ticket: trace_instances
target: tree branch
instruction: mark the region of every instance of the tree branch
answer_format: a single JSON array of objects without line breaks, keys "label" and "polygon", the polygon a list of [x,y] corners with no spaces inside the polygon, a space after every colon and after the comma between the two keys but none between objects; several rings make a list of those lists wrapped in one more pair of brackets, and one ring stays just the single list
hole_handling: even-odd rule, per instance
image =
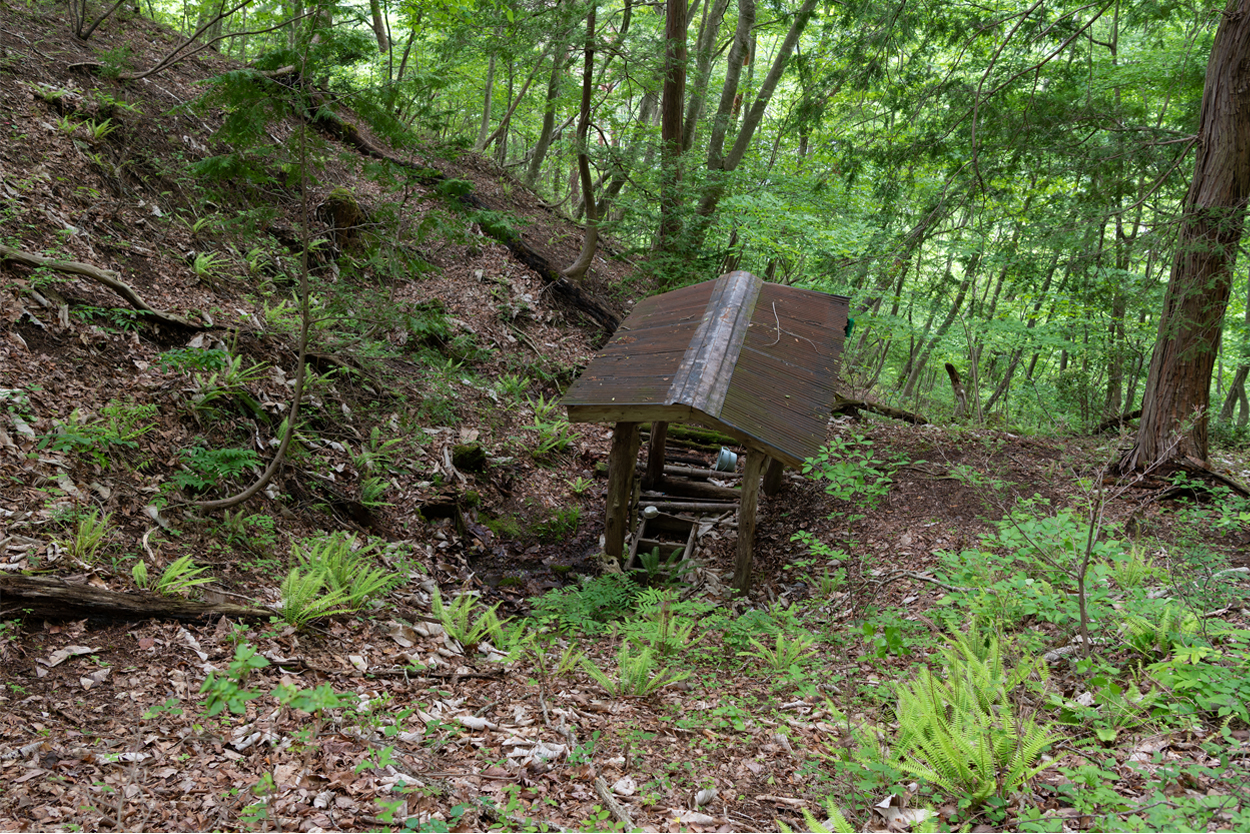
[{"label": "tree branch", "polygon": [[0,260],[8,259],[33,268],[45,268],[60,272],[85,276],[111,289],[123,298],[135,309],[144,315],[168,326],[185,328],[195,331],[206,330],[204,326],[195,324],[179,316],[152,308],[140,297],[134,289],[122,281],[119,274],[111,270],[102,269],[89,264],[73,261],[60,261],[20,250],[0,243]]}]

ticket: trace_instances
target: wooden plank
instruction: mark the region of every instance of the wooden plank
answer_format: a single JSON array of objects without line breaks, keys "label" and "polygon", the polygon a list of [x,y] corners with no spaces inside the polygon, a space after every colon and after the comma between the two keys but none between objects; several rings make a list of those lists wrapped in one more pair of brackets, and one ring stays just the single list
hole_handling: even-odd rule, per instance
[{"label": "wooden plank", "polygon": [[702,513],[706,512],[721,513],[734,510],[737,502],[729,501],[717,501],[685,502],[669,500],[665,500],[643,496],[643,506],[653,506],[662,512],[679,513]]},{"label": "wooden plank", "polygon": [[766,455],[752,448],[747,455],[742,492],[738,515],[738,531],[737,552],[732,587],[740,595],[745,596],[749,593],[757,512],[758,494],[763,466]]},{"label": "wooden plank", "polygon": [[624,420],[635,421],[665,421],[678,422],[690,419],[691,409],[687,406],[679,404],[673,405],[651,404],[634,402],[596,405],[568,405],[568,418],[570,422],[615,422]]},{"label": "wooden plank", "polygon": [[605,554],[619,559],[623,556],[625,538],[633,489],[633,477],[639,445],[639,426],[637,422],[618,422],[614,428],[613,439],[609,457],[608,488],[605,512]]}]

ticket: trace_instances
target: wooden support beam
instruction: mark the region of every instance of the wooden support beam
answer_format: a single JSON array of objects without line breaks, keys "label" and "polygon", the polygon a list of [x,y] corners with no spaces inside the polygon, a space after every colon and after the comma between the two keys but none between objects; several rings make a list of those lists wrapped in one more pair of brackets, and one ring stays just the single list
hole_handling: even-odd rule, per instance
[{"label": "wooden support beam", "polygon": [[765,473],[762,487],[765,495],[770,496],[776,495],[779,492],[783,482],[784,469],[785,465],[780,461],[774,458],[770,458]]},{"label": "wooden support beam", "polygon": [[605,535],[604,550],[607,555],[619,559],[623,556],[625,535],[629,521],[629,512],[633,489],[633,478],[640,441],[638,422],[619,422],[615,424],[608,464],[608,486],[605,513]]},{"label": "wooden support beam", "polygon": [[738,531],[737,554],[732,585],[733,589],[744,597],[748,594],[750,586],[759,487],[763,465],[766,455],[752,448],[747,455],[738,516]]},{"label": "wooden support beam", "polygon": [[664,421],[656,421],[653,425],[649,440],[647,467],[644,481],[648,486],[657,487],[663,483],[665,470],[664,462],[668,423]]}]

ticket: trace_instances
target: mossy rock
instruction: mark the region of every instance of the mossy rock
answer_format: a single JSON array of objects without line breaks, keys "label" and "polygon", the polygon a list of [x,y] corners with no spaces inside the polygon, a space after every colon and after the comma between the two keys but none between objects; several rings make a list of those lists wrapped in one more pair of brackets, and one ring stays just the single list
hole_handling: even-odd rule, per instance
[{"label": "mossy rock", "polygon": [[366,220],[366,215],[350,190],[342,187],[335,187],[317,212],[332,228],[331,234],[336,244],[343,250],[348,250],[356,247],[360,240],[360,231]]},{"label": "mossy rock", "polygon": [[479,443],[455,445],[452,450],[452,463],[459,470],[463,472],[480,473],[484,471],[487,463],[487,459],[485,451]]}]

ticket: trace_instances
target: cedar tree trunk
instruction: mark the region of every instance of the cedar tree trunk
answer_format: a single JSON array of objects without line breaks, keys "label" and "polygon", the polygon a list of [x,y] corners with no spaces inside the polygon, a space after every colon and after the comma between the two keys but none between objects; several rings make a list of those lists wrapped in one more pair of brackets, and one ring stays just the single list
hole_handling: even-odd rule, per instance
[{"label": "cedar tree trunk", "polygon": [[1219,344],[1223,317],[1231,292],[1233,259],[1242,235],[1244,215],[1250,191],[1250,0],[1233,0],[1221,20],[1210,55],[1202,100],[1195,170],[1184,204],[1178,241],[1145,390],[1140,423],[1135,444],[1120,463],[1124,470],[1143,469],[1171,458],[1186,458],[1205,465],[1208,454],[1207,432],[1210,380]]}]

